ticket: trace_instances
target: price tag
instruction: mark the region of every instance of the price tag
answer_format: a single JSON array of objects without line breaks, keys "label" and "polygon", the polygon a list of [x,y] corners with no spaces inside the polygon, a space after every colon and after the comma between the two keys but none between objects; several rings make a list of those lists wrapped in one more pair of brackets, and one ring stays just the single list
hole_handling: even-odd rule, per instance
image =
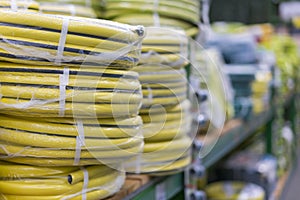
[{"label": "price tag", "polygon": [[165,183],[163,182],[159,184],[156,186],[156,196],[155,194],[156,200],[167,200],[167,198],[165,188]]}]

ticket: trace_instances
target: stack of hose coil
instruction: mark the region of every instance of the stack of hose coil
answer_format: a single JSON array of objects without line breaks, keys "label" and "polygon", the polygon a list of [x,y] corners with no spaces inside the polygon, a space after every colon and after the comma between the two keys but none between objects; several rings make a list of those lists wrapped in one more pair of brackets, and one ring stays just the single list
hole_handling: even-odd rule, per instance
[{"label": "stack of hose coil", "polygon": [[0,119],[0,159],[8,163],[0,164],[4,166],[19,169],[14,172],[1,172],[1,192],[4,199],[97,199],[104,198],[116,192],[121,186],[124,181],[124,173],[116,171],[121,169],[124,161],[140,153],[143,148],[143,139],[141,135],[142,119],[138,114],[142,101],[141,85],[138,79],[138,74],[132,70],[139,58],[139,47],[145,31],[143,27],[126,25],[103,20],[49,15],[31,12],[0,10]]},{"label": "stack of hose coil", "polygon": [[21,0],[0,0],[0,9],[5,9],[20,10],[34,12],[38,12],[48,14],[66,15],[71,16],[77,16],[91,18],[97,18],[97,14],[95,10],[90,6],[72,4],[53,2],[48,2],[38,1],[40,2]]},{"label": "stack of hose coil", "polygon": [[196,0],[175,0],[173,1],[165,0],[105,0],[104,7],[104,18],[109,19],[120,22],[135,25],[141,24],[148,27],[156,26],[167,27],[180,28],[185,30],[188,36],[192,36],[197,35],[198,31],[198,26],[200,19],[200,1]]},{"label": "stack of hose coil", "polygon": [[96,18],[101,15],[100,6],[100,1],[92,0],[41,0],[37,0],[40,4],[40,12],[50,14],[67,15],[72,16],[76,16],[92,18]]},{"label": "stack of hose coil", "polygon": [[187,82],[184,67],[187,63],[186,58],[188,42],[187,37],[181,32],[175,31],[168,29],[147,28],[147,35],[143,41],[142,48],[141,61],[134,70],[139,73],[142,86],[143,98],[142,108],[140,114],[144,122],[143,129],[143,134],[145,143],[143,154],[126,163],[126,170],[135,173],[143,173],[162,174],[176,172],[190,164],[190,150],[191,140],[188,136],[190,125],[190,120],[188,111],[190,106],[187,97]]},{"label": "stack of hose coil", "polygon": [[265,192],[262,187],[259,186],[255,184],[249,183],[240,182],[236,181],[232,182],[227,181],[229,182],[218,182],[212,183],[207,186],[205,190],[207,194],[209,200],[264,200],[265,198]]},{"label": "stack of hose coil", "polygon": [[97,200],[105,198],[113,194],[119,190],[124,182],[125,178],[124,172],[104,166],[70,167],[47,167],[24,165],[7,162],[0,162],[0,198],[7,200],[17,199],[28,200],[53,200],[82,199]]},{"label": "stack of hose coil", "polygon": [[73,16],[77,16],[91,18],[97,18],[97,13],[92,7],[88,7],[79,5],[69,4],[51,3],[42,3],[41,1],[40,6],[40,12],[48,14],[68,15]]},{"label": "stack of hose coil", "polygon": [[6,10],[10,9],[15,10],[27,10],[33,12],[38,12],[39,10],[39,4],[37,2],[33,1],[19,0],[20,1],[6,0],[0,0],[0,9],[2,10]]}]

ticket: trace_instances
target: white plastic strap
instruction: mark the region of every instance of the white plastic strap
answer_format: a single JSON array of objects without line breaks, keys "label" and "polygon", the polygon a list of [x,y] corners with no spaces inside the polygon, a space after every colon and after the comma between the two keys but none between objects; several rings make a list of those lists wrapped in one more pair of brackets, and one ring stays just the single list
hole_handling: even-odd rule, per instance
[{"label": "white plastic strap", "polygon": [[202,3],[202,18],[203,22],[205,25],[209,25],[210,23],[209,13],[210,7],[210,0],[204,0]]},{"label": "white plastic strap", "polygon": [[63,19],[61,32],[59,41],[58,45],[56,58],[55,60],[55,64],[60,65],[62,60],[65,46],[67,34],[68,33],[69,19],[69,18],[66,17]]},{"label": "white plastic strap", "polygon": [[59,105],[60,109],[59,112],[59,116],[63,117],[65,113],[65,109],[66,93],[66,86],[68,85],[69,81],[69,68],[65,67],[63,71],[63,74],[59,76],[60,80],[60,84],[59,86],[60,92]]},{"label": "white plastic strap", "polygon": [[81,169],[83,172],[84,178],[83,176],[83,181],[82,196],[82,200],[86,200],[87,198],[87,192],[89,180],[89,175],[87,170],[85,169],[87,168],[81,167]]},{"label": "white plastic strap", "polygon": [[85,137],[83,124],[82,120],[77,120],[76,124],[78,135],[77,137],[76,135],[76,147],[74,159],[74,165],[78,165],[80,160],[81,150],[82,150],[82,146],[85,146]]},{"label": "white plastic strap", "polygon": [[156,0],[152,3],[154,3],[153,10],[154,14],[153,12],[153,16],[154,26],[156,27],[160,27],[160,17],[158,12],[159,6],[159,0]]},{"label": "white plastic strap", "polygon": [[74,5],[72,4],[70,4],[69,7],[70,12],[71,16],[76,16],[76,9]]},{"label": "white plastic strap", "polygon": [[10,4],[11,8],[12,11],[17,11],[18,9],[18,8],[16,0],[11,0],[11,6]]},{"label": "white plastic strap", "polygon": [[147,85],[148,94],[147,97],[150,103],[151,102],[153,101],[153,95],[151,87]]},{"label": "white plastic strap", "polygon": [[91,7],[92,5],[92,4],[91,0],[85,0],[85,2],[87,7]]}]

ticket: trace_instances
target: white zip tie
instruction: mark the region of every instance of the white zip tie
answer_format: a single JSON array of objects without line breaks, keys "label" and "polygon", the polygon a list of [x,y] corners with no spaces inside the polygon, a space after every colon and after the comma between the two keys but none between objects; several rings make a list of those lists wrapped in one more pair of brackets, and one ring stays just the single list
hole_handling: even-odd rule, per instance
[{"label": "white zip tie", "polygon": [[74,5],[72,4],[70,4],[69,7],[70,12],[71,16],[76,16],[76,9]]},{"label": "white zip tie", "polygon": [[87,7],[91,7],[92,5],[92,4],[91,0],[85,0],[85,3]]},{"label": "white zip tie", "polygon": [[57,50],[57,54],[55,59],[55,63],[56,65],[60,65],[62,60],[65,46],[67,34],[68,33],[69,19],[70,18],[67,17],[63,18],[62,26],[59,42]]},{"label": "white zip tie", "polygon": [[158,12],[159,6],[159,0],[155,0],[154,2],[153,9],[154,13],[153,14],[154,26],[156,27],[160,27],[160,17]]},{"label": "white zip tie", "polygon": [[83,172],[84,177],[82,178],[84,178],[83,181],[82,196],[82,200],[86,200],[87,198],[87,192],[89,180],[89,175],[87,170],[85,169],[87,168],[81,167],[81,169]]},{"label": "white zip tie", "polygon": [[149,101],[150,102],[152,103],[153,99],[153,95],[151,87],[147,84],[147,89],[148,93],[147,98]]},{"label": "white zip tie", "polygon": [[69,81],[69,68],[67,67],[65,67],[62,75],[59,75],[60,83],[59,87],[60,91],[59,105],[60,109],[59,112],[59,116],[63,117],[65,114],[66,95],[66,86],[68,85]]},{"label": "white zip tie", "polygon": [[80,160],[81,150],[82,150],[82,146],[85,146],[85,136],[84,132],[83,121],[81,120],[77,120],[76,122],[76,126],[78,134],[78,136],[76,136],[76,146],[74,160],[74,165],[78,165]]},{"label": "white zip tie", "polygon": [[17,11],[18,10],[18,6],[16,0],[11,0],[11,2],[10,6],[12,11]]}]

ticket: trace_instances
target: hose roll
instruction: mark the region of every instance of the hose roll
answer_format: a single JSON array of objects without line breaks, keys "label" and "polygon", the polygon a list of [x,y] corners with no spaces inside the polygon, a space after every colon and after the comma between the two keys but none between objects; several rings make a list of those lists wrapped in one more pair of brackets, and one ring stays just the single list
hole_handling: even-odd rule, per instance
[{"label": "hose roll", "polygon": [[36,65],[46,65],[79,66],[83,67],[90,66],[99,68],[105,65],[105,68],[130,69],[138,62],[139,46],[146,30],[141,26],[132,26],[110,21],[94,19],[56,15],[51,15],[29,12],[16,12],[4,10],[0,10],[0,56],[1,60],[17,63]]},{"label": "hose roll", "polygon": [[52,118],[44,119],[28,118],[18,118],[6,115],[0,115],[0,159],[19,163],[52,166],[92,165],[102,163],[108,164],[127,159],[134,156],[142,151],[143,145],[143,138],[141,134],[142,121],[140,117],[117,119],[92,119]]},{"label": "hose roll", "polygon": [[149,64],[158,64],[164,66],[175,68],[180,68],[185,67],[188,63],[188,39],[184,32],[185,31],[168,28],[164,28],[148,27],[146,30],[146,35],[142,43],[142,50],[141,57],[139,65],[143,66]]},{"label": "hose roll", "polygon": [[156,142],[146,142],[144,148],[143,154],[134,157],[126,163],[125,167],[128,172],[137,173],[154,173],[170,172],[175,171],[177,172],[182,170],[190,164],[191,160],[191,154],[190,149],[192,142],[190,138],[186,136],[181,137],[173,140],[168,141]]},{"label": "hose roll", "polygon": [[82,68],[63,68],[51,66],[30,66],[18,64],[0,62],[0,92],[1,96],[0,103],[0,112],[21,115],[30,116],[53,117],[57,116],[78,117],[99,117],[103,118],[112,117],[137,115],[139,109],[142,101],[142,97],[141,86],[136,72],[117,70],[104,69]]},{"label": "hose roll", "polygon": [[37,12],[48,14],[64,15],[71,16],[77,16],[91,18],[97,18],[97,15],[93,8],[89,6],[89,7],[81,5],[77,5],[64,3],[60,3],[60,4],[52,2],[43,2],[39,3],[31,0],[32,1],[20,0],[1,0],[0,3],[0,9],[7,10],[22,11]]},{"label": "hose roll", "polygon": [[39,4],[38,3],[34,1],[18,0],[1,0],[0,3],[0,9],[3,10],[8,10],[10,9],[15,11],[18,10],[24,10],[34,12],[38,12],[39,8]]},{"label": "hose roll", "polygon": [[176,0],[171,2],[167,0],[146,0],[148,1],[140,0],[106,0],[104,6],[105,8],[104,17],[108,19],[112,19],[117,21],[121,21],[132,24],[141,24],[149,26],[156,26],[160,27],[169,26],[179,28],[177,27],[185,28],[191,36],[197,34],[198,30],[193,32],[190,27],[195,27],[197,30],[197,26],[200,20],[200,2],[195,0]]},{"label": "hose roll", "polygon": [[142,108],[149,108],[154,105],[158,104],[164,106],[173,106],[178,104],[184,101],[187,97],[187,84],[186,73],[184,69],[176,69],[165,67],[158,66],[154,65],[147,65],[143,66],[136,66],[133,70],[139,73],[139,79],[142,85],[143,99]]},{"label": "hose roll", "polygon": [[71,16],[75,16],[91,18],[97,18],[97,14],[92,7],[90,7],[79,5],[69,4],[65,3],[61,3],[55,2],[57,3],[42,2],[44,3],[40,3],[40,6],[39,11],[42,13],[49,14],[64,15]]},{"label": "hose roll", "polygon": [[10,200],[16,199],[29,200],[79,200],[83,199],[96,200],[103,199],[117,192],[123,184],[125,180],[125,173],[119,170],[114,169],[101,165],[97,166],[75,167],[42,167],[9,163],[10,162],[1,162],[0,169],[0,195],[1,199]]}]

